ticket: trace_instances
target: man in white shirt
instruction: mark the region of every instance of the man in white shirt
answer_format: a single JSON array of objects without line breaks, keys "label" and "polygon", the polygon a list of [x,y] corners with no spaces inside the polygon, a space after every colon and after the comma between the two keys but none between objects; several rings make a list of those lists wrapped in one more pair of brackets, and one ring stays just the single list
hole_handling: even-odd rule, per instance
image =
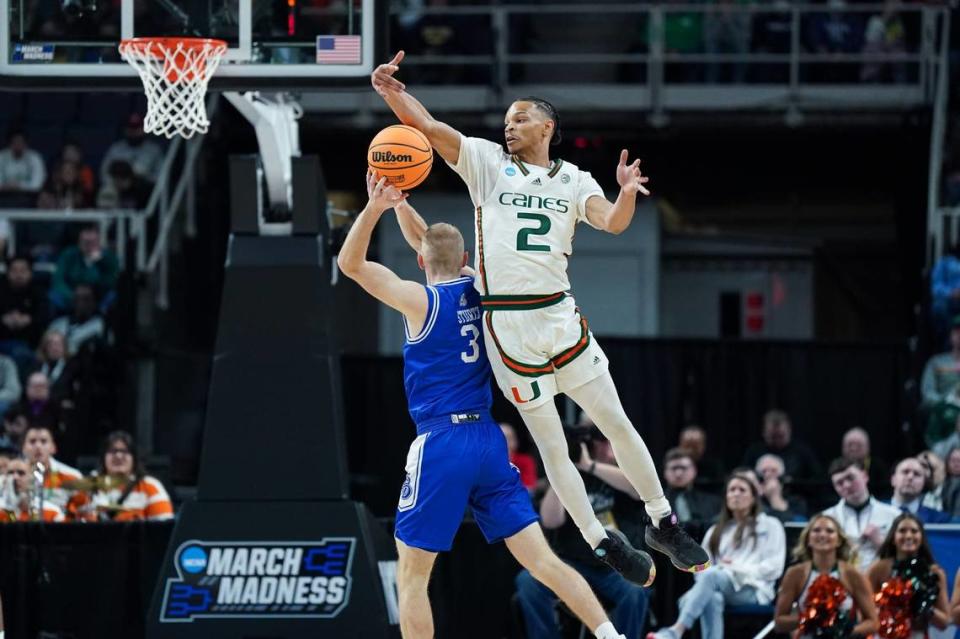
[{"label": "man in white shirt", "polygon": [[16,130],[10,134],[8,146],[0,152],[0,191],[39,191],[46,179],[46,170],[44,162],[40,154],[28,147],[25,133]]},{"label": "man in white shirt", "polygon": [[831,463],[828,471],[835,490],[840,497],[840,502],[823,512],[838,521],[846,534],[857,547],[857,568],[863,572],[873,562],[882,543],[893,521],[901,512],[898,508],[881,502],[871,496],[868,487],[869,479],[860,462],[844,458],[838,458]]}]

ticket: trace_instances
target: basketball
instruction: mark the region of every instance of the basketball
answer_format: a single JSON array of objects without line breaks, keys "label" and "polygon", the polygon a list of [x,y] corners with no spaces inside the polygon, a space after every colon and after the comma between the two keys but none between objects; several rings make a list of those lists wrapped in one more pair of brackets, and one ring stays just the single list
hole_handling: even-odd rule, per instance
[{"label": "basketball", "polygon": [[403,125],[392,125],[380,131],[372,140],[368,149],[368,166],[387,178],[388,183],[402,190],[412,189],[420,184],[430,174],[433,158],[433,151],[429,142],[422,132],[414,128]]}]

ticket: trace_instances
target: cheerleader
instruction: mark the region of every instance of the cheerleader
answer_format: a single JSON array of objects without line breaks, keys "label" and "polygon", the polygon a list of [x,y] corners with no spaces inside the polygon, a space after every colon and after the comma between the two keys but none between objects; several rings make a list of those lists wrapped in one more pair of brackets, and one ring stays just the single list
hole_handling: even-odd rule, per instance
[{"label": "cheerleader", "polygon": [[877,615],[869,585],[864,576],[856,570],[854,553],[850,541],[834,517],[822,514],[813,517],[803,530],[792,555],[797,562],[786,571],[777,597],[775,613],[775,625],[778,632],[797,631],[796,636],[801,639],[817,637],[836,638],[866,637],[877,631]]},{"label": "cheerleader", "polygon": [[867,577],[876,595],[879,618],[879,636],[888,639],[926,639],[928,626],[932,625],[939,629],[945,629],[950,623],[945,572],[935,562],[921,522],[916,516],[905,511],[895,519],[878,553],[878,558],[867,571]]}]

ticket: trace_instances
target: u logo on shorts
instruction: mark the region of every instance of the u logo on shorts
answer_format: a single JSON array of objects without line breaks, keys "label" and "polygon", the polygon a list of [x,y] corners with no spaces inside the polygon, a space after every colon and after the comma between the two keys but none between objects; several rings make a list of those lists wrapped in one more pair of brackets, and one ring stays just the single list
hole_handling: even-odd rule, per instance
[{"label": "u logo on shorts", "polygon": [[523,399],[520,394],[520,390],[515,386],[511,387],[514,399],[518,404],[527,403],[535,400],[539,398],[541,394],[541,390],[537,381],[534,381],[530,384],[533,395],[527,399]]}]

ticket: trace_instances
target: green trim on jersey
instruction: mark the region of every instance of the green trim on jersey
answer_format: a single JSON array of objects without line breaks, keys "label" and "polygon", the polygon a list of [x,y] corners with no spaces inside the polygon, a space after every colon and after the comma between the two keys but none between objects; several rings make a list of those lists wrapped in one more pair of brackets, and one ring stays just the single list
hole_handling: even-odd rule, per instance
[{"label": "green trim on jersey", "polygon": [[552,362],[548,361],[543,364],[526,364],[512,358],[504,351],[494,330],[492,322],[493,311],[487,309],[486,314],[486,321],[487,327],[504,364],[513,372],[526,377],[537,377],[554,372],[554,366]]},{"label": "green trim on jersey", "polygon": [[565,297],[565,293],[561,292],[558,293],[537,295],[487,295],[481,296],[481,305],[486,310],[530,310],[548,307],[556,304],[562,301]]},{"label": "green trim on jersey", "polygon": [[588,329],[587,320],[577,311],[580,316],[581,330],[581,336],[575,345],[567,349],[551,359],[551,361],[557,369],[563,368],[572,362],[584,352],[585,352],[590,343],[590,333]]},{"label": "green trim on jersey", "polygon": [[558,159],[554,161],[554,165],[547,175],[548,178],[552,178],[558,173],[560,169],[563,164],[563,159]]}]

